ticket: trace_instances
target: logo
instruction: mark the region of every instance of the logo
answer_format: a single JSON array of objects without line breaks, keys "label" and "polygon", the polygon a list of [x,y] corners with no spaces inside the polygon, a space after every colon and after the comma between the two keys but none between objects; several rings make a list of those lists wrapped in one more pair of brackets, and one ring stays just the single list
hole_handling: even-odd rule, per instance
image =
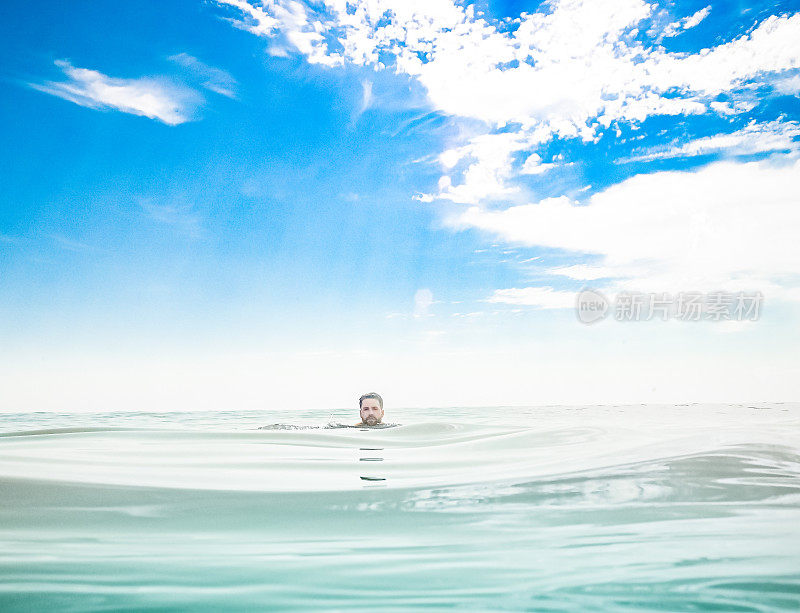
[{"label": "logo", "polygon": [[609,303],[605,296],[597,291],[590,289],[586,289],[577,294],[576,307],[576,313],[579,321],[586,324],[590,324],[605,318],[607,316],[609,308]]}]

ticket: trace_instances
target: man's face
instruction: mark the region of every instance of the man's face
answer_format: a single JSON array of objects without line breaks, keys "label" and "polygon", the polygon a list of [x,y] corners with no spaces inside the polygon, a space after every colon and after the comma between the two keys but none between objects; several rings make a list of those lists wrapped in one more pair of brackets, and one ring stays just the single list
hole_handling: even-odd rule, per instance
[{"label": "man's face", "polygon": [[381,422],[384,412],[377,399],[367,398],[362,401],[362,404],[360,410],[360,415],[363,423],[370,426],[373,426]]}]

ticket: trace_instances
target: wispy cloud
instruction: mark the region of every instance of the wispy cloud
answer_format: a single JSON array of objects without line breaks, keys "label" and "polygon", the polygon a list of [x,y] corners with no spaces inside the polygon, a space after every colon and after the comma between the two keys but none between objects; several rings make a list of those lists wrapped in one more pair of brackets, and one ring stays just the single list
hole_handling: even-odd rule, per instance
[{"label": "wispy cloud", "polygon": [[140,198],[138,202],[141,208],[148,218],[157,223],[172,227],[177,231],[193,238],[197,238],[202,235],[202,218],[192,202],[184,197],[179,196],[163,200],[148,198]]},{"label": "wispy cloud", "polygon": [[674,37],[689,29],[696,27],[700,23],[711,13],[711,6],[706,6],[706,7],[697,11],[693,14],[671,23],[663,30],[663,37]]},{"label": "wispy cloud", "polygon": [[92,245],[73,239],[67,237],[60,234],[50,234],[49,236],[54,242],[57,245],[63,249],[77,253],[95,252],[99,249]]},{"label": "wispy cloud", "polygon": [[532,286],[534,287],[497,289],[486,302],[494,303],[532,306],[547,309],[574,308],[576,300],[576,293],[556,290],[548,286]]},{"label": "wispy cloud", "polygon": [[361,116],[362,114],[372,106],[374,100],[373,87],[373,82],[367,79],[363,79],[361,83],[362,89],[360,104],[353,118],[354,119]]},{"label": "wispy cloud", "polygon": [[361,79],[361,94],[357,104],[353,109],[350,116],[350,127],[352,128],[358,120],[373,104],[375,100],[375,96],[373,93],[373,82],[368,79]]},{"label": "wispy cloud", "polygon": [[169,60],[185,68],[200,80],[200,85],[205,88],[218,94],[234,99],[237,97],[237,82],[229,73],[221,69],[206,64],[195,57],[186,53],[181,53],[168,57]]},{"label": "wispy cloud", "polygon": [[641,154],[620,160],[620,162],[643,161],[704,155],[719,153],[730,155],[750,155],[758,153],[779,152],[792,152],[800,150],[800,123],[792,121],[778,121],[759,123],[753,121],[742,129],[726,134],[717,134],[693,140],[681,145],[656,147],[650,149]]},{"label": "wispy cloud", "polygon": [[96,109],[115,109],[119,111],[158,120],[169,125],[176,125],[192,120],[196,109],[203,103],[203,98],[197,91],[164,78],[143,77],[136,79],[112,78],[95,70],[73,67],[68,61],[60,60],[55,62],[69,79],[61,82],[49,81],[42,83],[29,83],[32,88],[64,99],[85,107]]},{"label": "wispy cloud", "polygon": [[797,95],[800,91],[800,74],[794,72],[773,80],[772,85],[778,94],[787,95]]}]

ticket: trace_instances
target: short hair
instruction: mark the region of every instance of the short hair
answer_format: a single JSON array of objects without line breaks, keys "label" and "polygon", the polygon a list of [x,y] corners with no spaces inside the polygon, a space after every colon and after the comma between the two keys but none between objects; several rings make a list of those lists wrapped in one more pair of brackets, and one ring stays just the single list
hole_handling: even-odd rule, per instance
[{"label": "short hair", "polygon": [[359,408],[361,409],[363,405],[363,400],[368,399],[374,399],[378,401],[382,410],[383,408],[383,399],[379,394],[374,392],[370,392],[363,395],[359,398]]}]

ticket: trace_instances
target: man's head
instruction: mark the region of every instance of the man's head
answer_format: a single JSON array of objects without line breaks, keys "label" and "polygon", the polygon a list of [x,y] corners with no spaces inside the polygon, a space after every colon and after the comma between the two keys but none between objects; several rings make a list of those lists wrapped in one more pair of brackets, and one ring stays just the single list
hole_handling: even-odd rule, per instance
[{"label": "man's head", "polygon": [[361,421],[366,425],[373,426],[380,423],[384,414],[383,407],[383,400],[379,394],[373,392],[362,395],[359,400]]}]

